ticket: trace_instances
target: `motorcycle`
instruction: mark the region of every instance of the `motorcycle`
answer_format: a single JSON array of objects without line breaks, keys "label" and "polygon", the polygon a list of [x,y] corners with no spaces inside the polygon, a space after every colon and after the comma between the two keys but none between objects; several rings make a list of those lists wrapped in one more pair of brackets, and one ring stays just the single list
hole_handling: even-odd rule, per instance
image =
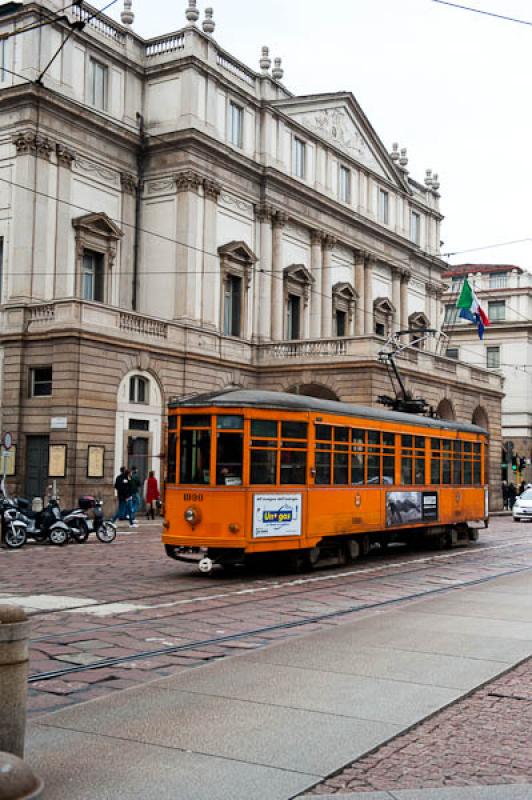
[{"label": "motorcycle", "polygon": [[[77,540],[85,542],[91,533],[95,533],[98,540],[104,543],[110,543],[116,538],[117,532],[116,525],[111,522],[104,519],[103,508],[103,499],[87,495],[78,499],[79,507],[76,511],[80,511],[81,515],[74,523],[78,527]],[[92,510],[92,514],[89,518],[88,512]]]},{"label": "motorcycle", "polygon": [[3,497],[2,504],[3,541],[9,549],[17,549],[23,546],[29,537],[40,543],[48,541],[53,544],[59,546],[65,544],[73,534],[72,534],[68,524],[68,518],[63,519],[56,498],[50,498],[48,505],[41,511],[34,511],[30,509],[29,501],[23,498],[11,498]]}]

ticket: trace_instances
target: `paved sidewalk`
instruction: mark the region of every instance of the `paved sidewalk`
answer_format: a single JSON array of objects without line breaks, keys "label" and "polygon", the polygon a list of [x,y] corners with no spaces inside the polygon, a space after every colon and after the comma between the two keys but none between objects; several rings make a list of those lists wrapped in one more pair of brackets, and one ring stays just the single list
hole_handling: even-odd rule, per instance
[{"label": "paved sidewalk", "polygon": [[[526,572],[364,616],[350,623],[331,622],[330,629],[277,643],[268,648],[220,661],[108,697],[38,717],[28,727],[26,760],[46,782],[44,800],[127,800],[285,800],[303,794],[319,781],[532,654],[532,573]],[[380,792],[359,794],[365,800],[489,800],[530,798],[524,786],[496,788]]]},{"label": "paved sidewalk", "polygon": [[[520,785],[504,785],[473,787],[461,787],[426,789],[395,790],[391,792],[352,793],[339,795],[320,795],[320,800],[336,800],[340,797],[344,800],[529,800],[532,796],[532,784],[522,784]],[[305,800],[316,797],[314,795],[303,795],[298,800]]]}]

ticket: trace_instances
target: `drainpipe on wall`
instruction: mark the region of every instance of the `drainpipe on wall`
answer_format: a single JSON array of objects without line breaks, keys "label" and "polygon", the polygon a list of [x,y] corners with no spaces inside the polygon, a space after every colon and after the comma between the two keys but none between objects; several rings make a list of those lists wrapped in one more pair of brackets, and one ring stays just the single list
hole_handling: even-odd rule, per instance
[{"label": "drainpipe on wall", "polygon": [[136,311],[138,302],[138,277],[140,238],[141,210],[142,195],[144,176],[145,144],[144,121],[143,115],[138,112],[136,116],[139,127],[139,146],[137,152],[137,180],[135,210],[134,245],[133,250],[133,266],[132,289],[132,310]]}]

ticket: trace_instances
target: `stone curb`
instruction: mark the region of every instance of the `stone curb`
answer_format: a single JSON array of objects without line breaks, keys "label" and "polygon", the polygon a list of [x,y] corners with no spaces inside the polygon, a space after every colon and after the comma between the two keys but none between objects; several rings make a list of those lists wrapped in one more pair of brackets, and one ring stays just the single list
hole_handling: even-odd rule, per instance
[{"label": "stone curb", "polygon": [[466,787],[449,787],[418,789],[407,789],[386,791],[343,793],[312,795],[305,794],[298,796],[296,800],[530,800],[532,796],[532,784],[507,784],[501,785]]}]

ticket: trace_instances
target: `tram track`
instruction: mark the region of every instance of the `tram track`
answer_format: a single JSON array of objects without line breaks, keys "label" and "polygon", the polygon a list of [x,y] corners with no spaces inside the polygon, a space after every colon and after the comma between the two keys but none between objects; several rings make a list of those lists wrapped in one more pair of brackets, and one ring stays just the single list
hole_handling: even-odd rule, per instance
[{"label": "tram track", "polygon": [[[266,634],[299,628],[354,614],[390,607],[406,602],[447,593],[461,589],[484,584],[496,579],[532,571],[532,565],[522,566],[516,565],[508,569],[504,569],[490,575],[462,581],[453,585],[438,586],[415,592],[408,592],[401,596],[372,602],[360,603],[343,608],[317,614],[311,614],[301,619],[288,621],[223,635],[196,640],[182,644],[172,645],[127,655],[100,659],[97,663],[86,665],[72,665],[59,669],[46,671],[29,676],[28,684],[40,683],[94,670],[106,669],[162,656],[177,654],[250,638],[256,638]],[[493,547],[493,549],[503,549],[504,545]],[[140,624],[144,624],[148,620],[143,620]],[[219,657],[225,657],[225,653]]]},{"label": "tram track", "polygon": [[[478,546],[473,550],[469,548],[424,556],[413,556],[407,560],[395,561],[354,569],[350,566],[339,571],[315,570],[312,574],[301,577],[265,582],[263,578],[251,581],[242,588],[226,592],[212,593],[212,587],[205,587],[201,590],[204,594],[148,606],[145,610],[166,608],[179,610],[182,616],[203,611],[202,607],[188,611],[181,611],[187,606],[237,597],[243,597],[242,603],[231,603],[231,609],[246,604],[250,596],[270,592],[277,592],[276,599],[282,599],[285,595],[279,593],[283,588],[302,587],[299,592],[290,591],[289,596],[294,597],[305,593],[305,587],[314,588],[315,584],[335,581],[351,578],[374,581],[389,580],[394,577],[413,575],[425,570],[438,563],[466,557],[473,558],[488,551],[509,549],[517,544],[528,544],[520,538],[500,544]],[[156,597],[164,597],[191,592],[190,588],[111,600],[93,605],[82,605],[34,612],[29,616],[33,619],[54,616],[64,613],[91,611],[120,603],[132,603]],[[153,621],[161,622],[160,616],[107,624],[103,623],[68,633],[72,636],[81,633],[86,634],[94,632],[109,631],[136,626],[143,626]],[[31,639],[32,645],[66,638],[65,633],[46,634]],[[231,586],[233,582],[227,580],[222,588]],[[389,575],[382,575],[384,571],[389,571]]]}]

